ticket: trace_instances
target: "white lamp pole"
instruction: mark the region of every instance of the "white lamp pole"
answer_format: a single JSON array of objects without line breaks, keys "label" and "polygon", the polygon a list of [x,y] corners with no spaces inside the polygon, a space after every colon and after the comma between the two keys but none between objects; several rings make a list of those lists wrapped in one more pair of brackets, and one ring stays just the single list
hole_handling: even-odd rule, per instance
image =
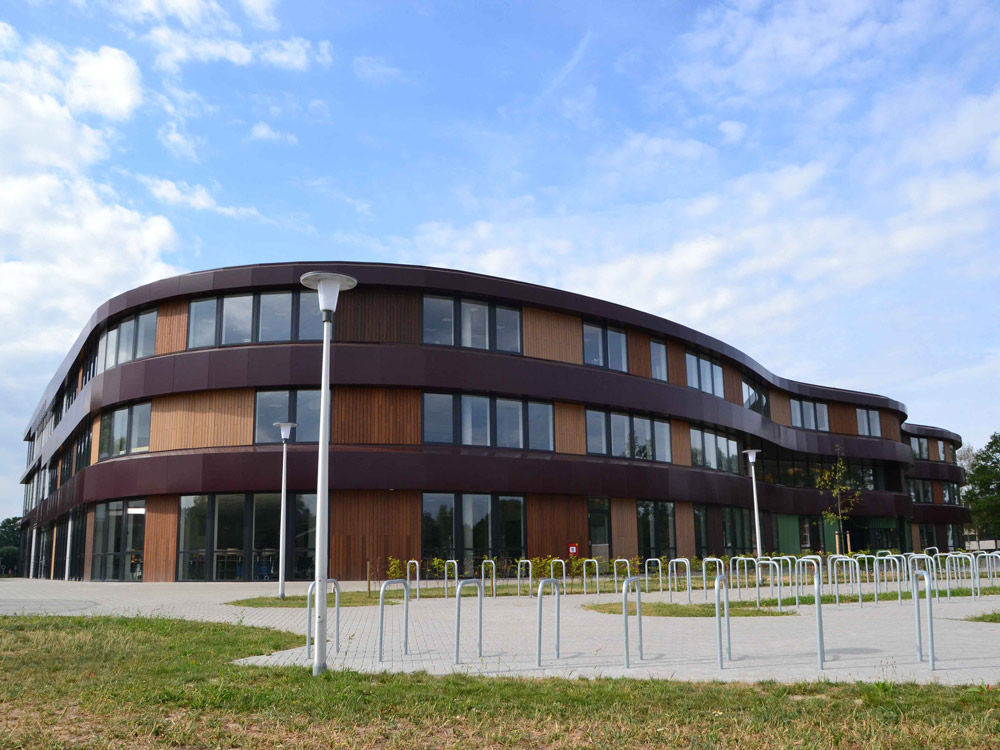
[{"label": "white lamp pole", "polygon": [[292,428],[297,427],[296,423],[286,422],[275,422],[274,426],[280,428],[282,443],[282,467],[279,552],[279,577],[278,598],[285,599],[286,559],[287,475],[287,445],[290,438]]},{"label": "white lamp pole", "polygon": [[37,533],[37,526],[32,526],[31,549],[31,557],[29,563],[29,578],[34,578],[36,571],[36,555]]},{"label": "white lamp pole", "polygon": [[756,449],[748,449],[743,451],[747,456],[750,465],[753,491],[754,509],[756,536],[757,558],[763,558],[759,510],[756,481],[755,476],[755,466],[756,456],[760,451]]},{"label": "white lamp pole", "polygon": [[354,288],[358,282],[352,277],[336,273],[312,272],[303,275],[300,280],[303,285],[318,292],[318,299],[323,321],[322,373],[318,449],[317,498],[315,580],[316,584],[315,639],[313,675],[317,676],[326,671],[326,654],[327,632],[326,624],[329,530],[329,481],[328,474],[331,412],[330,403],[330,365],[333,318],[340,292]]}]

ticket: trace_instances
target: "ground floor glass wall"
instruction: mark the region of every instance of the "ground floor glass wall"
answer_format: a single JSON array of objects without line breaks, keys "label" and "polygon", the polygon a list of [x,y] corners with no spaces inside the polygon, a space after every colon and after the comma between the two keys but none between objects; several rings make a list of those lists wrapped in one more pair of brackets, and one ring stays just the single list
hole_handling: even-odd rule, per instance
[{"label": "ground floor glass wall", "polygon": [[131,499],[98,503],[94,508],[93,550],[91,572],[91,580],[128,581],[142,581],[145,539],[145,499]]},{"label": "ground floor glass wall", "polygon": [[474,493],[424,493],[422,497],[422,554],[424,558],[458,559],[467,574],[477,572],[481,560],[487,557],[504,560],[515,560],[524,556],[526,548],[524,497],[517,495]]},{"label": "ground floor glass wall", "polygon": [[670,502],[657,502],[641,500],[636,502],[637,511],[638,533],[638,550],[640,558],[663,557],[672,558],[676,557],[676,541],[674,504]]}]

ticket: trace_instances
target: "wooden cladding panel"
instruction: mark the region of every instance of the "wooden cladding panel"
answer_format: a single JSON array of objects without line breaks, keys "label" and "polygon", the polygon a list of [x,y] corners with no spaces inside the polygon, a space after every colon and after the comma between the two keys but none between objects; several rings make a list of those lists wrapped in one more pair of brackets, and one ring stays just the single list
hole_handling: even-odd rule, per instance
[{"label": "wooden cladding panel", "polygon": [[944,456],[945,454],[945,461],[949,463],[955,463],[955,460],[953,444],[949,441],[943,441],[945,445]]},{"label": "wooden cladding panel", "polygon": [[342,296],[334,319],[334,337],[336,342],[365,343],[399,343],[416,344],[421,342],[421,311],[422,295],[416,291],[375,287],[360,287]]},{"label": "wooden cladding panel", "polygon": [[667,347],[668,371],[668,382],[675,385],[683,386],[687,386],[686,373],[686,362],[685,360],[686,350],[683,344],[673,340],[667,340]]},{"label": "wooden cladding panel", "polygon": [[585,407],[580,404],[574,404],[562,402],[556,402],[554,406],[555,434],[555,452],[586,455],[586,438]]},{"label": "wooden cladding panel", "polygon": [[830,402],[828,406],[830,426],[830,432],[854,435],[858,434],[857,416],[855,407],[853,405],[836,402]]},{"label": "wooden cladding panel", "polygon": [[[901,438],[900,424],[898,416],[891,412],[884,410],[880,410],[880,425],[882,438],[899,442]],[[936,458],[936,445],[932,457]]]},{"label": "wooden cladding panel", "polygon": [[371,491],[349,490],[331,493],[330,532],[330,576],[344,580],[366,580],[367,562],[371,561],[375,575],[384,576],[387,557],[391,556],[401,560],[419,559],[421,554],[421,496],[419,492],[378,490]]},{"label": "wooden cladding panel", "polygon": [[524,336],[524,355],[526,356],[577,364],[583,364],[582,321],[580,317],[526,306],[522,310],[522,321]]},{"label": "wooden cladding panel", "polygon": [[399,389],[372,387],[334,387],[331,438],[333,443],[378,444],[417,444],[421,442],[420,426],[421,392],[415,389]]},{"label": "wooden cladding panel", "polygon": [[99,459],[100,421],[100,415],[93,418],[92,432],[91,449],[90,465],[96,464]]},{"label": "wooden cladding panel", "polygon": [[910,527],[912,550],[919,553],[923,551],[920,538],[919,525],[916,523],[911,523]]},{"label": "wooden cladding panel", "polygon": [[145,510],[145,544],[143,570],[143,582],[175,582],[177,565],[176,559],[178,526],[179,498],[175,495],[147,496]]},{"label": "wooden cladding panel", "polygon": [[90,581],[92,573],[92,562],[94,538],[95,512],[94,505],[87,507],[85,539],[83,581]]},{"label": "wooden cladding panel", "polygon": [[772,389],[770,392],[770,412],[772,421],[785,426],[791,426],[790,401],[790,396],[784,392]]},{"label": "wooden cladding panel", "polygon": [[188,314],[188,299],[181,299],[163,303],[157,308],[157,317],[155,347],[154,352],[158,355],[186,350],[187,340]]},{"label": "wooden cladding panel", "polygon": [[210,447],[248,445],[253,444],[254,389],[233,389],[177,394],[152,399],[150,442],[150,451],[156,451]]},{"label": "wooden cladding panel", "polygon": [[627,333],[628,370],[630,374],[647,378],[651,377],[650,339],[648,335],[642,332],[629,329]]},{"label": "wooden cladding panel", "polygon": [[[929,460],[934,461],[939,461],[938,448],[939,440],[932,438],[928,438],[928,446]],[[883,436],[885,436],[884,431],[884,421],[883,424]]]},{"label": "wooden cladding panel", "polygon": [[584,496],[560,495],[535,495],[529,494],[526,499],[526,523],[527,553],[530,558],[550,555],[565,558],[568,543],[579,543],[581,556],[589,555],[589,538],[587,500]]},{"label": "wooden cladding panel", "polygon": [[743,405],[742,386],[742,373],[732,365],[727,362],[723,364],[723,375],[725,399],[730,402],[741,406]]},{"label": "wooden cladding panel", "polygon": [[[49,580],[56,580],[55,569],[55,565],[56,551],[60,542],[59,535],[59,529],[60,527],[58,523],[53,523],[52,528],[52,542],[50,550],[49,573]],[[60,578],[63,577],[61,571]]]},{"label": "wooden cladding panel", "polygon": [[686,421],[671,420],[671,437],[672,463],[683,466],[691,466],[690,425]]},{"label": "wooden cladding panel", "polygon": [[933,502],[936,504],[943,504],[944,500],[943,495],[943,484],[939,481],[932,481],[932,492]]},{"label": "wooden cladding panel", "polygon": [[696,554],[694,508],[693,503],[683,502],[674,502],[675,534],[677,556],[691,558]]},{"label": "wooden cladding panel", "polygon": [[632,558],[638,556],[638,534],[636,500],[632,499],[620,498],[611,498],[611,525],[612,539],[611,550],[615,558]]}]

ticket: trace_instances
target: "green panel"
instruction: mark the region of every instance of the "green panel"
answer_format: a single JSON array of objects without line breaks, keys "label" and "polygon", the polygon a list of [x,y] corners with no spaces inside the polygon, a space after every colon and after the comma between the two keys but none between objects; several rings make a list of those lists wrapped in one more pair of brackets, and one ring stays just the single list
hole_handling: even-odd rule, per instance
[{"label": "green panel", "polygon": [[791,554],[796,555],[800,553],[799,520],[798,516],[785,514],[777,514],[775,518],[778,528],[778,538],[779,552],[782,554]]},{"label": "green panel", "polygon": [[[835,521],[831,521],[825,518],[822,518],[824,529],[825,549],[828,554],[832,554],[837,551],[837,543],[836,536],[839,526]],[[842,554],[846,552],[846,549],[841,551]]]}]

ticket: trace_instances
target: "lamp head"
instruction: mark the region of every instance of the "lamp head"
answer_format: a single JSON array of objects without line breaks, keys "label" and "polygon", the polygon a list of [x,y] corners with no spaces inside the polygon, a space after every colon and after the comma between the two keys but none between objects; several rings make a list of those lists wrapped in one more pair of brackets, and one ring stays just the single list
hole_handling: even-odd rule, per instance
[{"label": "lamp head", "polygon": [[741,452],[747,455],[748,460],[750,464],[755,464],[757,454],[760,453],[760,449],[748,449]]},{"label": "lamp head", "polygon": [[296,427],[298,423],[286,422],[276,422],[273,426],[280,428],[282,440],[284,442],[289,440],[290,438],[292,428]]},{"label": "lamp head", "polygon": [[357,284],[357,280],[353,277],[341,274],[322,272],[308,272],[301,277],[300,281],[306,288],[315,289],[318,293],[319,307],[322,312],[335,313],[340,291],[353,289]]}]

